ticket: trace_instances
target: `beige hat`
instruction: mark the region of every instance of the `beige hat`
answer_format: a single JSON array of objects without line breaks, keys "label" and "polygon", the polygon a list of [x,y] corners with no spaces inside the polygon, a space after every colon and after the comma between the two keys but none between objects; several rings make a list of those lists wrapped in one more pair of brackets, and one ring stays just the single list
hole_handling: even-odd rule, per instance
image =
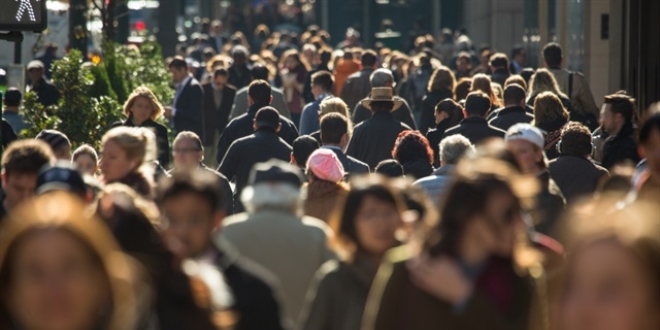
[{"label": "beige hat", "polygon": [[362,106],[363,106],[371,111],[371,102],[378,102],[383,101],[388,102],[388,101],[393,103],[392,112],[398,109],[402,106],[404,102],[399,99],[395,99],[393,95],[393,89],[390,87],[374,87],[371,91],[370,97],[361,101]]}]

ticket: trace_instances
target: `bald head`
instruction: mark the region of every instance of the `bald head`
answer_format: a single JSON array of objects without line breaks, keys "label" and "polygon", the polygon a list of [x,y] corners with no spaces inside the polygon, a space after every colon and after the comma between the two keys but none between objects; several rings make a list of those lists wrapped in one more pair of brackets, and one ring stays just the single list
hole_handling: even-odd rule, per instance
[{"label": "bald head", "polygon": [[372,87],[392,87],[394,82],[394,78],[392,73],[390,70],[381,68],[376,70],[371,74],[370,78],[370,82]]}]

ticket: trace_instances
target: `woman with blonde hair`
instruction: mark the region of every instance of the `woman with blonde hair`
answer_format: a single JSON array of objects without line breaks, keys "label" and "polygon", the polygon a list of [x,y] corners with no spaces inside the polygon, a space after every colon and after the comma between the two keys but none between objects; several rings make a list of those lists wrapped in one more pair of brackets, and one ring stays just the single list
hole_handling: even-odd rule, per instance
[{"label": "woman with blonde hair", "polygon": [[[344,101],[340,98],[336,97],[330,97],[325,99],[320,103],[319,110],[319,121],[326,115],[330,113],[339,113],[343,115],[347,118],[348,124],[348,136],[352,136],[351,135],[353,128],[353,124],[350,118],[348,107]],[[320,130],[309,135],[311,135],[314,138],[321,144]]]},{"label": "woman with blonde hair", "polygon": [[559,152],[556,147],[561,137],[561,131],[569,121],[569,114],[559,98],[553,92],[543,92],[536,97],[534,104],[534,118],[533,125],[544,131],[545,139],[545,145],[544,150],[546,155],[549,160],[555,159],[559,156]]},{"label": "woman with blonde hair", "polygon": [[126,121],[114,123],[112,127],[126,126],[127,127],[144,127],[149,129],[155,133],[158,150],[158,161],[162,167],[167,168],[170,162],[170,147],[168,137],[168,129],[163,125],[156,122],[163,114],[164,110],[161,104],[151,90],[145,86],[138,86],[131,94],[123,107],[124,113],[127,117]]},{"label": "woman with blonde hair", "polygon": [[566,95],[562,93],[554,76],[548,69],[538,69],[531,78],[529,84],[527,105],[533,106],[538,95],[544,92],[550,92],[559,98],[564,108],[571,110],[570,109],[570,100]]},{"label": "woman with blonde hair", "polygon": [[435,70],[431,76],[427,88],[427,93],[422,100],[422,106],[419,130],[423,135],[427,133],[429,129],[434,127],[435,119],[434,115],[436,106],[439,102],[448,99],[453,99],[456,80],[452,71],[448,67],[442,66]]},{"label": "woman with blonde hair", "polygon": [[502,105],[500,101],[496,95],[492,87],[491,82],[492,84],[490,77],[484,74],[475,74],[472,78],[471,92],[480,91],[486,94],[490,98],[491,102],[491,111],[496,109],[502,107]]},{"label": "woman with blonde hair", "polygon": [[103,136],[102,141],[102,157],[100,163],[102,178],[105,184],[114,183],[122,183],[132,188],[142,196],[148,199],[153,199],[153,162],[155,158],[156,149],[155,144],[155,138],[152,132],[146,129],[142,128],[137,129],[125,127],[118,127],[112,129]]}]

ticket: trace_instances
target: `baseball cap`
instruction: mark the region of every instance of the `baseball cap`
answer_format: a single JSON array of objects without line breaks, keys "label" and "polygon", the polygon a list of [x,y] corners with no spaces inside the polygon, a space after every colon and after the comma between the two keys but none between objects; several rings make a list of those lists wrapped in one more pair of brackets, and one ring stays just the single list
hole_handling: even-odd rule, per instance
[{"label": "baseball cap", "polygon": [[313,173],[317,177],[322,180],[333,182],[338,182],[342,180],[345,174],[343,166],[334,152],[328,149],[318,149],[310,155],[307,164],[307,169]]},{"label": "baseball cap", "polygon": [[28,71],[32,69],[44,69],[44,64],[42,61],[38,60],[34,60],[30,62],[29,62],[27,66],[27,69]]},{"label": "baseball cap", "polygon": [[280,118],[279,113],[274,107],[267,106],[260,109],[257,113],[255,117],[255,122],[256,120],[257,127],[270,127],[274,129],[277,129],[280,123]]},{"label": "baseball cap", "polygon": [[542,149],[544,148],[545,144],[545,140],[542,132],[537,128],[529,124],[524,123],[520,123],[514,125],[510,127],[506,133],[505,138],[506,141],[517,140],[524,140],[529,142],[533,144]]},{"label": "baseball cap", "polygon": [[75,194],[84,199],[87,193],[87,186],[81,174],[67,162],[61,161],[52,166],[47,166],[42,169],[38,175],[37,180],[37,196],[52,191],[67,191]]},{"label": "baseball cap", "polygon": [[304,180],[299,169],[295,166],[283,161],[275,159],[272,159],[264,163],[258,163],[252,168],[249,181],[250,185],[255,185],[261,183],[271,183],[273,182],[288,183],[299,189],[302,185]]}]

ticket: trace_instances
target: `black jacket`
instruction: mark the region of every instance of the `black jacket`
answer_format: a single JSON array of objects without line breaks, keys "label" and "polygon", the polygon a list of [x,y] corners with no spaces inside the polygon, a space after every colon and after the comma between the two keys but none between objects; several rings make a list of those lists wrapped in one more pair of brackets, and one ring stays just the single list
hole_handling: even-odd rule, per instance
[{"label": "black jacket", "polygon": [[173,116],[173,126],[177,133],[185,131],[190,131],[196,133],[200,138],[204,138],[204,116],[202,102],[203,104],[203,89],[199,82],[195,79],[191,78],[186,85],[182,88],[174,106],[177,112]]},{"label": "black jacket", "polygon": [[512,106],[503,108],[497,111],[495,116],[489,120],[489,125],[500,129],[506,132],[510,127],[516,124],[521,123],[531,123],[535,117],[533,115],[528,113],[524,107],[518,106]]},{"label": "black jacket", "polygon": [[439,167],[440,164],[439,159],[439,145],[447,129],[451,128],[450,123],[451,119],[448,118],[437,124],[435,128],[428,131],[426,136],[434,152],[434,163],[435,167]]},{"label": "black jacket", "polygon": [[[411,110],[407,102],[402,98],[394,95],[394,99],[403,101],[404,103],[400,108],[392,112],[393,117],[397,120],[406,125],[412,129],[416,129],[416,124]],[[354,126],[372,117],[372,112],[364,107],[359,101],[354,110],[353,115],[353,120]]]},{"label": "black jacket", "polygon": [[231,65],[228,70],[229,74],[228,83],[236,88],[237,90],[249,85],[251,81],[251,73],[249,68],[245,65]]},{"label": "black jacket", "polygon": [[640,158],[637,151],[637,146],[633,136],[633,128],[631,123],[626,123],[617,136],[608,138],[605,142],[603,148],[602,166],[608,170],[617,164],[628,160],[636,164],[640,161]]},{"label": "black jacket", "polygon": [[122,122],[117,122],[112,125],[113,128],[121,126],[132,127],[142,127],[147,128],[152,130],[156,136],[156,139],[158,151],[158,159],[159,163],[163,168],[167,168],[170,162],[170,147],[168,134],[168,130],[165,126],[158,123],[150,119],[149,119],[138,126],[134,123],[132,115],[126,121]]},{"label": "black jacket", "polygon": [[9,123],[4,119],[2,119],[1,134],[1,138],[2,138],[1,142],[3,150],[6,149],[9,144],[18,139],[17,135],[16,134]]},{"label": "black jacket", "polygon": [[227,216],[234,214],[233,195],[232,189],[228,179],[222,174],[217,171],[212,169],[201,163],[200,164],[200,168],[204,170],[208,171],[218,176],[221,182],[223,192],[223,196],[225,212]]},{"label": "black jacket", "polygon": [[[487,116],[487,120],[489,121],[496,117],[501,110],[505,109],[505,107],[501,107],[503,108],[498,108],[494,110],[489,111],[488,115]],[[526,103],[524,108],[527,113],[532,116],[534,115],[534,110],[532,106]]]},{"label": "black jacket", "polygon": [[446,130],[443,138],[456,134],[460,134],[469,139],[471,143],[475,145],[489,138],[504,138],[506,132],[498,128],[489,125],[485,118],[472,116],[462,120],[459,125],[453,127]]},{"label": "black jacket", "polygon": [[31,91],[33,91],[37,94],[39,103],[41,103],[45,107],[57,104],[60,98],[60,94],[59,91],[52,82],[48,81],[44,76],[40,82],[33,87]]},{"label": "black jacket", "polygon": [[568,204],[574,202],[581,197],[588,197],[592,195],[596,189],[598,183],[601,178],[608,175],[607,170],[595,164],[590,160],[586,158],[567,154],[561,154],[557,159],[553,160],[549,163],[549,170],[552,178],[560,188]]},{"label": "black jacket", "polygon": [[342,164],[345,172],[349,175],[365,174],[370,172],[370,169],[368,165],[352,157],[346,155],[340,148],[336,147],[328,147],[323,147],[329,149],[334,152]]},{"label": "black jacket", "polygon": [[222,91],[222,102],[220,106],[216,108],[214,95],[215,91],[214,87],[211,82],[203,85],[204,95],[203,109],[204,111],[204,136],[200,136],[202,139],[205,146],[211,146],[215,147],[214,134],[216,131],[220,136],[229,122],[229,118],[236,93],[235,89],[229,86],[225,86]]},{"label": "black jacket", "polygon": [[491,75],[491,81],[497,83],[501,86],[504,87],[505,82],[511,75],[507,67],[503,69],[498,69],[494,71]]},{"label": "black jacket", "polygon": [[376,167],[380,161],[392,158],[392,152],[397,136],[403,131],[412,129],[408,126],[395,119],[392,113],[386,112],[377,112],[369,119],[357,125],[355,128],[346,153],[350,156],[366,163],[372,169]]},{"label": "black jacket", "polygon": [[430,128],[434,127],[435,121],[435,108],[438,103],[448,98],[453,100],[453,92],[448,89],[444,89],[435,91],[426,94],[422,100],[422,104],[421,115],[419,122],[419,130],[422,134],[426,134]]},{"label": "black jacket", "polygon": [[431,164],[429,163],[428,159],[418,159],[416,160],[407,162],[402,164],[404,170],[404,174],[408,177],[414,180],[417,180],[431,175],[435,170]]},{"label": "black jacket", "polygon": [[564,210],[566,202],[561,190],[551,177],[549,171],[545,171],[537,177],[541,186],[541,190],[537,195],[535,213],[533,213],[536,221],[536,230],[543,234],[555,237],[553,234],[556,229],[556,224]]},{"label": "black jacket", "polygon": [[258,129],[254,134],[239,139],[232,143],[220,165],[218,171],[223,174],[230,180],[235,179],[236,184],[234,196],[235,204],[235,211],[238,213],[245,210],[240,202],[240,195],[243,189],[247,186],[250,173],[254,164],[265,162],[273,158],[289,162],[292,150],[291,146],[277,135],[272,129]]}]

